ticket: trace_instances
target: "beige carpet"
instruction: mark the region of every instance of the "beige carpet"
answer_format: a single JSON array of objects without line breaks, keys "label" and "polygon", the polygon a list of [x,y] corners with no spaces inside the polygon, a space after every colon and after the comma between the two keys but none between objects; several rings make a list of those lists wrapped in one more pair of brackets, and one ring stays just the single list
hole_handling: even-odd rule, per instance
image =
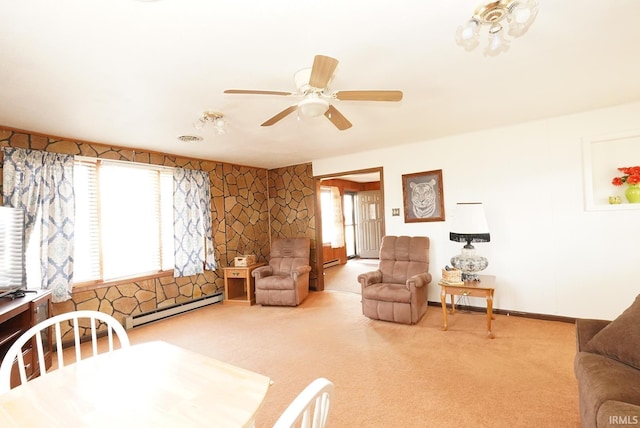
[{"label": "beige carpet", "polygon": [[484,314],[459,314],[449,317],[450,329],[446,333],[440,330],[442,316],[439,308],[429,307],[425,316],[417,325],[409,326],[371,320],[361,315],[359,293],[327,291],[313,293],[298,307],[227,306],[218,304],[128,331],[133,344],[151,340],[163,340],[269,376],[274,382],[258,415],[257,428],[270,427],[295,396],[313,379],[322,376],[334,381],[336,390],[328,427],[579,427],[577,388],[572,366],[575,352],[574,326],[570,324],[497,315],[493,325],[496,339],[486,339]]},{"label": "beige carpet", "polygon": [[325,286],[325,290],[341,291],[361,294],[361,287],[357,280],[359,274],[378,269],[379,260],[375,259],[350,259],[346,264],[333,266],[324,269]]}]

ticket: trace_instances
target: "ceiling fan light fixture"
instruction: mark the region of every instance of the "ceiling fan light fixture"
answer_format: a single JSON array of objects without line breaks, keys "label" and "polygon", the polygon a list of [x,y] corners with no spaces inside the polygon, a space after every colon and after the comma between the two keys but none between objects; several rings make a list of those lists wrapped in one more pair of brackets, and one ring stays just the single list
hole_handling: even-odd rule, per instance
[{"label": "ceiling fan light fixture", "polygon": [[300,117],[307,118],[311,118],[321,116],[325,114],[329,108],[329,102],[316,96],[311,96],[304,99],[298,103],[298,112]]},{"label": "ceiling fan light fixture", "polygon": [[510,42],[505,36],[505,31],[512,38],[519,37],[526,33],[536,18],[538,11],[538,0],[496,0],[485,2],[476,8],[471,18],[465,26],[460,26],[456,33],[456,43],[468,51],[472,50],[479,45],[479,33],[481,28],[488,27],[489,39],[489,45],[485,51],[485,55],[494,56],[508,49]]}]

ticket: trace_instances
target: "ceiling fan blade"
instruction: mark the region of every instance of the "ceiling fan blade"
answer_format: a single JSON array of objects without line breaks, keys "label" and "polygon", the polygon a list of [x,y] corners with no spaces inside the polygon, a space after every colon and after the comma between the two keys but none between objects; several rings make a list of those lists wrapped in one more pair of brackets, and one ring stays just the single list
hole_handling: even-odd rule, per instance
[{"label": "ceiling fan blade", "polygon": [[297,110],[297,105],[292,105],[261,124],[261,126],[269,126],[273,125],[288,115]]},{"label": "ceiling fan blade", "polygon": [[325,112],[325,116],[340,130],[345,130],[351,127],[352,125],[334,106],[330,105],[328,110]]},{"label": "ceiling fan blade", "polygon": [[330,80],[338,64],[338,60],[324,55],[315,55],[314,61],[309,81],[309,85],[316,88],[325,88]]},{"label": "ceiling fan blade", "polygon": [[334,94],[336,98],[340,100],[359,101],[400,101],[403,97],[402,91],[396,90],[358,90],[354,91],[338,91]]},{"label": "ceiling fan blade", "polygon": [[293,93],[280,91],[257,90],[249,90],[233,89],[229,89],[224,91],[224,93],[233,94],[248,94],[271,95],[293,95]]}]

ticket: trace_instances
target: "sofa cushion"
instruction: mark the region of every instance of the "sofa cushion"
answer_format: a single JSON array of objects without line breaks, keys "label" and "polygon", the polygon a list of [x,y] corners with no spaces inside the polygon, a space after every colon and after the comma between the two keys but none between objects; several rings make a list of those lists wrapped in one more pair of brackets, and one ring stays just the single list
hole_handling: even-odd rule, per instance
[{"label": "sofa cushion", "polygon": [[634,367],[640,370],[640,347],[636,344],[640,343],[640,295],[638,295],[632,305],[628,308],[619,316],[596,334],[586,345],[585,351],[595,353],[609,357]]}]

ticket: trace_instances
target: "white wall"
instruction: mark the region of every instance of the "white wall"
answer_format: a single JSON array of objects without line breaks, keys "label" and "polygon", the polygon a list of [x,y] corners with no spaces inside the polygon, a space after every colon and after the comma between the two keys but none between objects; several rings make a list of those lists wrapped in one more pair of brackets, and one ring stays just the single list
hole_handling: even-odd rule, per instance
[{"label": "white wall", "polygon": [[[386,233],[390,235],[425,235],[431,238],[431,272],[435,278],[429,289],[429,301],[439,301],[440,271],[461,248],[461,244],[448,241],[449,230],[456,202],[484,202],[492,242],[475,245],[477,252],[489,258],[489,266],[483,273],[496,275],[496,291],[494,307],[506,310],[565,316],[613,319],[628,306],[640,291],[640,209],[585,211],[583,169],[583,140],[596,136],[640,130],[640,102],[611,108],[423,142],[414,144],[313,161],[314,176],[382,166],[384,171],[384,181]],[[402,192],[402,174],[442,169],[443,175],[446,222],[404,223]],[[637,148],[619,166],[640,165],[640,143]],[[400,208],[401,216],[391,216],[391,208]],[[473,299],[471,305],[484,306],[483,300]]]}]

